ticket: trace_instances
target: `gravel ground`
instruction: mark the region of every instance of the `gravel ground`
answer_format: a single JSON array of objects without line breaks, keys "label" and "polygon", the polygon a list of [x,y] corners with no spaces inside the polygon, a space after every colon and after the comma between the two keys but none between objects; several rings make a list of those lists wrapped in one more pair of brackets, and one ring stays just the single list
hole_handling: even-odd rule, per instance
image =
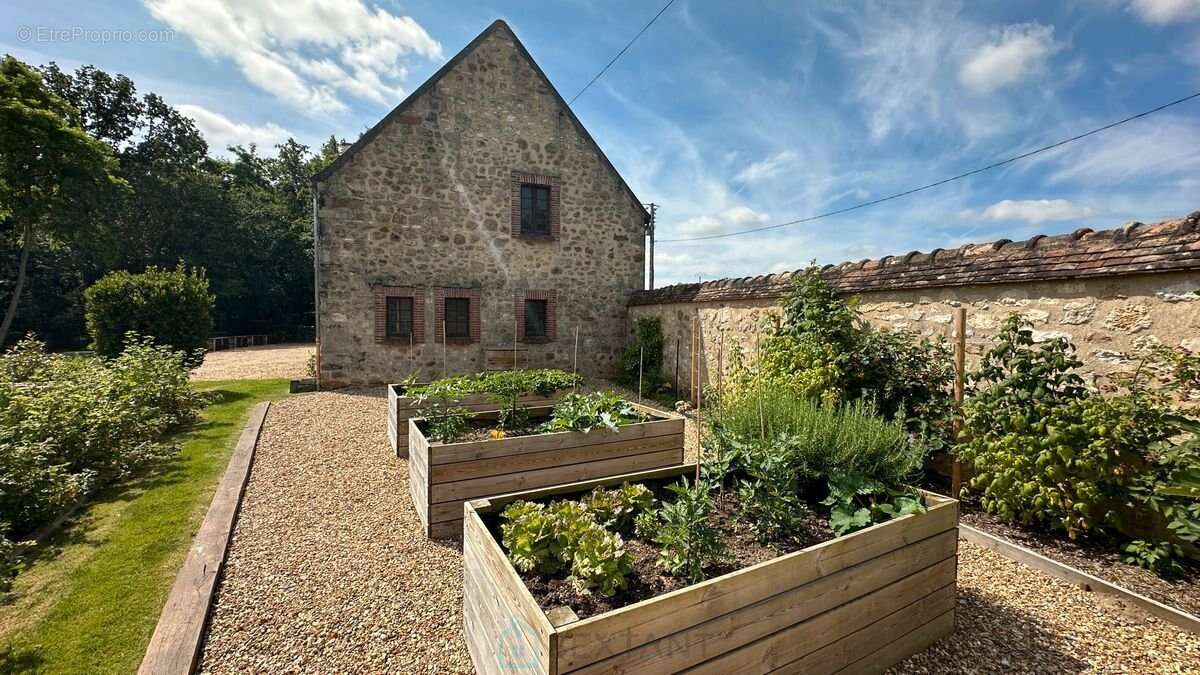
[{"label": "gravel ground", "polygon": [[[425,541],[407,494],[407,464],[393,457],[385,437],[386,401],[381,390],[368,392],[325,392],[298,396],[273,404],[265,425],[213,613],[200,667],[204,673],[334,672],[466,673],[472,670],[461,632],[461,553],[458,545]],[[892,670],[898,673],[1095,672],[1200,673],[1200,638],[965,542],[960,542],[958,629],[954,635]]]},{"label": "gravel ground", "polygon": [[290,379],[306,377],[309,357],[316,352],[313,344],[280,344],[227,350],[206,353],[203,365],[191,372],[192,380],[263,379],[285,378]]},{"label": "gravel ground", "polygon": [[894,673],[1200,673],[1200,638],[1104,596],[1085,591],[975,545],[960,540],[957,621],[955,634],[892,669]]}]

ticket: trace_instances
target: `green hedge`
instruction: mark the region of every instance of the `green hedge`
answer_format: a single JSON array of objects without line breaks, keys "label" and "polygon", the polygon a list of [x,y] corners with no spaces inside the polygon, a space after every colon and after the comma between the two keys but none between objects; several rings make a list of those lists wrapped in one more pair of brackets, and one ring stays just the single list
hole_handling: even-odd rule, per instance
[{"label": "green hedge", "polygon": [[181,265],[173,270],[151,267],[141,274],[118,271],[107,274],[85,291],[85,318],[93,349],[103,356],[115,356],[124,349],[126,333],[134,332],[185,353],[188,365],[198,365],[213,327],[212,317],[215,298],[209,291],[209,283],[202,270],[189,270]]}]

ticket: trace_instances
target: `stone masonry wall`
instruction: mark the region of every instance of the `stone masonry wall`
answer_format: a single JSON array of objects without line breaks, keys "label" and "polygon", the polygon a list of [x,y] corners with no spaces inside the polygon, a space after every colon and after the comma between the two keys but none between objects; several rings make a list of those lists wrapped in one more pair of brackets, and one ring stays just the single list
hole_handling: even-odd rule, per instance
[{"label": "stone masonry wall", "polygon": [[[579,369],[585,376],[610,374],[626,342],[627,299],[643,285],[643,211],[522,52],[509,28],[498,21],[402,111],[318,185],[320,348],[322,386],[396,381],[412,373],[424,378],[482,370],[484,348],[513,344],[515,295],[527,291],[557,291],[557,340],[527,345],[530,367],[571,367],[575,330],[579,329]],[[556,176],[560,187],[560,237],[532,241],[512,236],[512,172]],[[373,286],[413,286],[426,297],[424,344],[375,344]],[[480,288],[481,340],[475,344],[442,346],[434,336],[434,288]]]},{"label": "stone masonry wall", "polygon": [[[1004,318],[1015,311],[1033,322],[1035,340],[1061,336],[1071,340],[1085,364],[1085,377],[1091,381],[1136,367],[1134,351],[1157,342],[1200,352],[1200,270],[1090,279],[859,293],[862,315],[877,327],[951,337],[953,309],[966,307],[968,368],[989,348],[991,338]],[[630,318],[656,316],[662,318],[668,379],[673,379],[676,348],[679,344],[680,392],[690,390],[691,322],[697,316],[703,339],[704,383],[716,383],[719,359],[727,369],[729,348],[734,339],[739,341],[749,360],[754,361],[757,326],[768,313],[780,314],[779,298],[631,305]]]}]

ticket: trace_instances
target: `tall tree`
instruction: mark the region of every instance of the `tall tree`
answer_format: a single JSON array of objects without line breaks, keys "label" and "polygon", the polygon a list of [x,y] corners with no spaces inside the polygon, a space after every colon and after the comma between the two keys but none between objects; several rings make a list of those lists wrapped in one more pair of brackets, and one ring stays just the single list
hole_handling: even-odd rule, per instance
[{"label": "tall tree", "polygon": [[123,187],[125,183],[115,175],[117,164],[108,146],[89,135],[81,125],[78,111],[48,88],[38,72],[11,56],[6,56],[0,63],[0,216],[4,223],[5,234],[20,239],[20,251],[16,277],[11,297],[0,325],[0,346],[4,343],[18,309],[26,281],[29,256],[39,235],[51,238],[66,238],[80,221],[66,214],[88,211],[99,191]]}]

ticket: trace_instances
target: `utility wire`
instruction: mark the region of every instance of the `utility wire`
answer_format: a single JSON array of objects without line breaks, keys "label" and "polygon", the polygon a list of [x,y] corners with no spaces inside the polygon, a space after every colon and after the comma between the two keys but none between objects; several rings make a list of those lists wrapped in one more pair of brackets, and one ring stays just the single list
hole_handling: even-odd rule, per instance
[{"label": "utility wire", "polygon": [[1200,97],[1200,91],[1190,95],[1077,135],[947,178],[931,183],[846,207],[787,222],[732,232],[687,238],[661,239],[657,243],[676,243],[725,238],[781,228],[814,221],[883,203],[920,192],[1000,167],[1068,144],[1150,115],[1171,107]]},{"label": "utility wire", "polygon": [[676,0],[669,0],[658,12],[603,68],[567,103],[572,104],[598,80],[640,37]]}]

